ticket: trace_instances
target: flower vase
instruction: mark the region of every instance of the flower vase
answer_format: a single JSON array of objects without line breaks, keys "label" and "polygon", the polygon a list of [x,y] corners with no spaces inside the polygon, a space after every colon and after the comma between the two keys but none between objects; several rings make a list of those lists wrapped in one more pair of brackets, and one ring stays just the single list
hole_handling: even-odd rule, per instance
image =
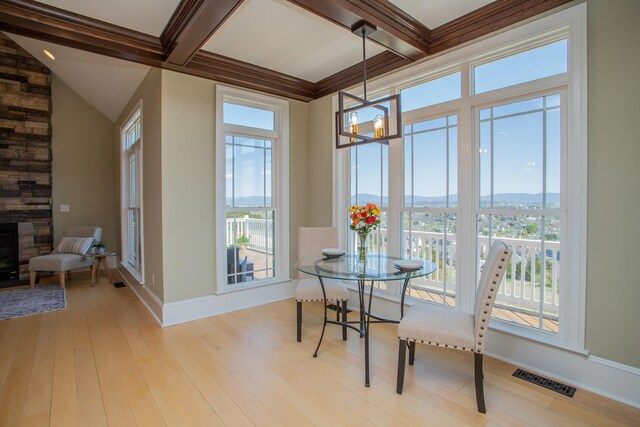
[{"label": "flower vase", "polygon": [[358,233],[358,273],[365,273],[366,259],[366,244],[365,244],[368,233]]}]

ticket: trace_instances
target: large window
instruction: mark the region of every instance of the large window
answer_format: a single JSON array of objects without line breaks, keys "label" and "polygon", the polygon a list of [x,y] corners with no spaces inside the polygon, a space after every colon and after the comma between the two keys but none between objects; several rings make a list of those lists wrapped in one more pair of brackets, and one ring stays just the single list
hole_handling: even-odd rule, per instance
[{"label": "large window", "polygon": [[122,211],[121,215],[122,233],[122,251],[124,264],[140,282],[143,282],[142,218],[142,106],[141,100],[121,130],[121,201]]},{"label": "large window", "polygon": [[[380,230],[368,241],[370,249],[403,257],[422,257],[436,263],[435,273],[411,283],[408,291],[409,301],[434,303],[466,311],[472,311],[477,281],[492,239],[501,239],[513,247],[514,254],[496,299],[493,327],[573,348],[584,345],[580,335],[584,285],[584,180],[586,144],[579,130],[584,126],[582,74],[585,64],[581,51],[580,29],[576,19],[574,26],[553,24],[545,35],[542,23],[528,24],[533,30],[517,29],[520,38],[502,34],[439,59],[437,68],[427,63],[378,82],[373,91],[402,94],[403,140],[391,141],[389,147],[371,144],[338,151],[338,198],[341,206],[372,201],[382,206],[383,215]],[[355,240],[347,228],[346,210],[337,218],[348,246]],[[399,298],[399,286],[377,287],[376,292]]]},{"label": "large window", "polygon": [[286,164],[287,142],[287,102],[242,91],[219,87],[217,92],[218,118],[217,152],[218,166],[222,171],[217,174],[218,204],[217,214],[218,232],[222,237],[218,239],[218,291],[222,292],[264,284],[288,278],[288,251],[285,247],[287,231]]}]

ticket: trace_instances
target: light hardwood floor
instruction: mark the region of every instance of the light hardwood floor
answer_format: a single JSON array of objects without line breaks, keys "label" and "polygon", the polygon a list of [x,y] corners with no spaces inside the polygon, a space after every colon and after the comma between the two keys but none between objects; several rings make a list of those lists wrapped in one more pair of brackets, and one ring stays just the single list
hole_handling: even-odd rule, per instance
[{"label": "light hardwood floor", "polygon": [[485,358],[485,389],[488,415],[476,413],[471,354],[421,345],[417,346],[416,365],[407,369],[404,395],[395,394],[397,343],[394,325],[372,325],[372,387],[363,387],[363,341],[350,331],[348,342],[342,342],[339,327],[330,327],[317,359],[311,357],[321,327],[319,304],[304,303],[303,343],[295,343],[295,303],[290,300],[161,329],[128,288],[117,289],[103,281],[92,289],[88,275],[76,274],[67,284],[68,310],[0,322],[0,426],[27,425],[93,426],[162,425],[248,426],[252,425],[395,426],[444,425],[559,425],[639,425],[640,411],[579,389],[572,400],[510,376],[516,367],[490,358]]}]

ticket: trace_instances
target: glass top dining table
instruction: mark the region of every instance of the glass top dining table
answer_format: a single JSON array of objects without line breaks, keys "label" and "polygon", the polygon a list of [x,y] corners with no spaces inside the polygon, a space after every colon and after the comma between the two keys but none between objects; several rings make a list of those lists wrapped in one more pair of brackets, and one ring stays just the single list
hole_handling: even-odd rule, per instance
[{"label": "glass top dining table", "polygon": [[[364,265],[359,263],[357,255],[349,254],[334,258],[322,257],[303,257],[296,262],[295,267],[301,272],[318,277],[324,296],[324,320],[323,327],[317,347],[313,356],[317,357],[327,323],[345,326],[358,332],[365,342],[365,386],[369,387],[370,383],[369,362],[369,327],[371,323],[398,323],[398,321],[384,318],[374,315],[371,311],[374,282],[403,281],[400,309],[400,317],[403,316],[406,289],[411,279],[422,277],[433,273],[438,265],[430,261],[419,258],[410,258],[421,263],[420,268],[410,271],[403,271],[395,267],[395,263],[402,258],[376,253],[367,255]],[[329,320],[327,316],[327,302],[323,279],[335,279],[356,282],[358,287],[359,309],[359,320],[353,321],[340,321]],[[368,298],[366,302],[366,283],[370,282]]]},{"label": "glass top dining table", "polygon": [[404,280],[421,277],[432,273],[436,267],[435,263],[419,258],[412,258],[412,260],[421,262],[422,266],[418,269],[414,271],[401,271],[393,265],[402,258],[390,256],[383,254],[367,254],[364,269],[364,271],[361,271],[357,255],[349,254],[338,257],[332,258],[314,256],[300,259],[295,263],[296,268],[304,273],[315,276],[325,278],[348,280],[381,281],[387,281]]}]

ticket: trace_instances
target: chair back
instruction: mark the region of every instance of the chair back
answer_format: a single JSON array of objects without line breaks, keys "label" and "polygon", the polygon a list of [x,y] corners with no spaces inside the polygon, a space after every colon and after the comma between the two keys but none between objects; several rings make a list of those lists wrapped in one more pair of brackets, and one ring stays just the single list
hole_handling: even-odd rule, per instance
[{"label": "chair back", "polygon": [[512,248],[499,240],[495,240],[492,244],[483,267],[476,294],[476,298],[474,311],[476,347],[475,352],[482,353],[485,341],[485,335],[488,329],[488,323],[491,316],[491,313],[498,291],[512,254]]},{"label": "chair back", "polygon": [[[338,238],[337,229],[332,227],[300,227],[298,233],[298,259],[310,257],[321,258],[321,250],[325,248],[334,248],[338,246]],[[298,278],[302,279],[310,276],[302,272],[298,272]]]},{"label": "chair back", "polygon": [[102,229],[99,227],[70,227],[66,233],[66,237],[91,237],[97,241],[101,241],[101,237]]}]

